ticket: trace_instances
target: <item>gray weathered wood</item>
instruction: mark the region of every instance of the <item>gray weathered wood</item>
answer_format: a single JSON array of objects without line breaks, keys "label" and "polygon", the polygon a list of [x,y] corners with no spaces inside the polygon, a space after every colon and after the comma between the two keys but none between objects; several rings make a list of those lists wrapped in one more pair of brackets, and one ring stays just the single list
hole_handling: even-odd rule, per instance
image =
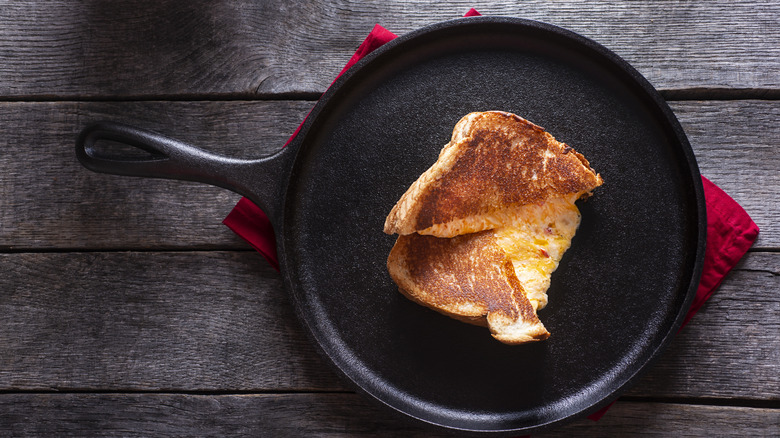
[{"label": "gray weathered wood", "polygon": [[314,436],[321,437],[356,436],[389,437],[400,436],[449,436],[445,434],[429,435],[417,426],[410,426],[408,422],[371,404],[354,394],[330,394],[209,395],[151,394],[0,394],[0,429],[14,437],[35,436],[78,437],[89,436],[145,437],[149,436],[162,437],[203,436],[290,437]]},{"label": "gray weathered wood", "polygon": [[[356,436],[385,437],[407,436],[414,437],[438,437],[453,436],[448,432],[415,424],[362,399],[354,394],[330,394],[203,395],[165,394],[0,394],[0,429],[14,437],[37,436],[71,436],[172,437],[176,436],[327,437]],[[762,408],[626,402],[619,401],[599,422],[581,419],[552,430],[532,435],[536,437],[565,437],[636,436],[640,434],[659,436],[694,437],[715,436],[776,436],[780,431],[780,410]]]},{"label": "gray weathered wood", "polygon": [[325,89],[376,22],[399,35],[432,23],[459,17],[473,6],[486,15],[507,15],[539,20],[562,26],[596,40],[626,59],[660,89],[764,89],[776,93],[780,86],[780,3],[771,0],[757,1],[662,2],[560,1],[437,2],[383,1],[356,2],[344,1],[273,2],[269,1],[215,2],[186,2],[135,0],[131,2],[3,1],[0,28],[0,95],[9,98],[175,96],[264,96],[282,93],[320,93]]},{"label": "gray weathered wood", "polygon": [[299,326],[277,274],[257,253],[248,252],[226,252],[11,254],[0,255],[0,314],[4,315],[0,327],[0,390],[90,389],[139,390],[316,390],[341,389],[340,384],[323,364]]},{"label": "gray weathered wood", "polygon": [[552,431],[532,435],[539,438],[568,437],[638,436],[683,437],[771,437],[780,435],[780,410],[767,408],[692,405],[667,403],[639,403],[618,401],[597,423],[586,418]]},{"label": "gray weathered wood", "polygon": [[[245,244],[220,223],[240,197],[225,190],[195,183],[142,179],[96,174],[85,169],[75,159],[73,144],[79,129],[91,122],[106,119],[136,124],[226,155],[240,157],[257,157],[269,154],[280,147],[314,104],[306,101],[274,101],[270,102],[174,102],[0,103],[0,117],[7,122],[0,126],[0,215],[0,249],[83,248],[87,249],[246,248]],[[714,102],[673,102],[672,106],[688,134],[703,172],[741,203],[762,230],[755,248],[780,248],[780,202],[780,146],[773,140],[780,137],[780,104],[776,101],[718,101]]]},{"label": "gray weathered wood", "polygon": [[[276,273],[257,255],[251,252],[187,252],[163,253],[41,253],[0,255],[0,314],[5,315],[0,326],[0,390],[139,390],[220,391],[343,390],[347,388],[315,353],[298,324]],[[780,389],[780,327],[776,315],[780,312],[780,253],[750,253],[665,353],[651,372],[629,394],[654,397],[731,397],[743,399],[777,399]]]},{"label": "gray weathered wood", "polygon": [[684,101],[669,103],[680,121],[693,148],[701,173],[724,190],[744,208],[761,230],[754,248],[780,247],[780,201],[780,146],[780,129],[775,121],[780,120],[780,103],[776,101]]},{"label": "gray weathered wood", "polygon": [[223,189],[196,183],[109,176],[88,171],[75,159],[74,146],[79,130],[89,124],[101,120],[121,121],[157,131],[208,150],[239,158],[255,158],[270,154],[280,148],[312,107],[312,102],[156,102],[128,103],[0,103],[0,146],[4,152],[0,156],[0,248],[155,248],[168,247],[209,248],[218,247],[243,248],[248,247],[221,223],[241,196]]}]

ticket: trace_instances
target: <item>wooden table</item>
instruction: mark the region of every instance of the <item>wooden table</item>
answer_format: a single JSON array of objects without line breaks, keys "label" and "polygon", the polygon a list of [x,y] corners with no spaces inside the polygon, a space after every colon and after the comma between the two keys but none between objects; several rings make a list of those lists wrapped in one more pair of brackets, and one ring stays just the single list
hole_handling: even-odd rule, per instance
[{"label": "wooden table", "polygon": [[602,43],[632,64],[663,93],[688,134],[703,173],[739,201],[762,229],[758,241],[649,373],[630,389],[599,423],[584,419],[537,436],[686,435],[780,436],[780,72],[780,3],[773,0],[687,2],[523,1],[429,3],[399,0],[278,2],[70,1],[4,1],[0,4],[0,406],[0,435],[225,436],[432,436],[353,393],[322,361],[303,334],[275,270],[220,222],[240,197],[224,190],[198,184],[100,175],[86,171],[72,153],[75,135],[89,123],[103,118],[136,124],[233,157],[256,157],[270,154],[286,140],[376,22],[399,35],[431,23],[460,16],[473,6],[486,15],[507,15],[535,19],[566,27]]}]

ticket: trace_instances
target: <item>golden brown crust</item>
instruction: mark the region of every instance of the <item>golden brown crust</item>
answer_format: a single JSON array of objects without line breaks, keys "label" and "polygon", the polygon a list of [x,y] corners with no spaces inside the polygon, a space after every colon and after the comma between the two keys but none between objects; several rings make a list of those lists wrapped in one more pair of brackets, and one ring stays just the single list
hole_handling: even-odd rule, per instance
[{"label": "golden brown crust", "polygon": [[[545,339],[550,335],[539,320],[516,275],[511,261],[503,250],[497,245],[492,230],[450,238],[440,238],[415,234],[399,236],[388,258],[387,265],[389,272],[402,294],[413,301],[456,319],[476,325],[488,326],[495,337],[505,343],[518,343]],[[518,320],[522,326],[518,329]]]},{"label": "golden brown crust", "polygon": [[551,197],[575,193],[584,195],[603,183],[601,177],[593,171],[585,158],[567,145],[557,141],[542,128],[514,114],[496,111],[489,111],[466,115],[456,124],[451,141],[443,148],[436,163],[422,175],[404,194],[388,215],[384,228],[385,233],[409,234],[465,217],[489,213],[499,210],[543,201]]}]

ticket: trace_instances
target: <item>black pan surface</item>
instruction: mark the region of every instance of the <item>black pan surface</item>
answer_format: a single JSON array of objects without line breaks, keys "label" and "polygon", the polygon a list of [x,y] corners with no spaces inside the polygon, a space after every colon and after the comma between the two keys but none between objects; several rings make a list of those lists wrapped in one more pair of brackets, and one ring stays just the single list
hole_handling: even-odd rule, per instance
[{"label": "black pan surface", "polygon": [[[550,25],[510,18],[470,18],[434,25],[393,41],[359,63],[323,97],[298,139],[300,150],[291,175],[283,211],[284,275],[303,319],[326,356],[358,387],[384,404],[429,423],[473,431],[529,431],[593,411],[609,402],[657,356],[677,329],[698,283],[704,249],[705,213],[698,167],[684,134],[670,110],[648,82],[623,61],[591,41]],[[405,189],[434,162],[459,118],[472,111],[508,110],[532,121],[585,155],[606,181],[589,201],[581,203],[582,225],[552,279],[548,306],[538,314],[553,336],[533,345],[507,346],[492,339],[486,329],[461,323],[412,303],[398,293],[384,266],[395,237],[382,234],[384,219]]]},{"label": "black pan surface", "polygon": [[[379,48],[343,75],[316,105],[296,139],[276,156],[258,160],[238,160],[216,156],[165,137],[122,125],[100,124],[84,130],[76,143],[77,156],[87,168],[102,172],[203,181],[226,187],[250,197],[268,212],[275,228],[282,275],[300,318],[323,355],[358,389],[383,405],[426,423],[450,429],[477,432],[530,433],[592,412],[612,401],[656,359],[678,329],[699,283],[706,236],[706,214],[701,181],[693,153],[674,115],[651,85],[624,61],[592,41],[551,25],[513,18],[475,17],[437,24],[403,36]],[[538,314],[552,335],[547,341],[510,347],[492,339],[487,329],[460,323],[411,302],[399,294],[384,265],[395,238],[382,233],[385,216],[409,185],[435,161],[458,119],[471,111],[509,110],[539,125],[586,156],[605,181],[592,198],[580,205],[582,224],[551,281],[548,306]],[[124,142],[150,152],[144,159],[106,155],[92,146],[100,138]]]}]

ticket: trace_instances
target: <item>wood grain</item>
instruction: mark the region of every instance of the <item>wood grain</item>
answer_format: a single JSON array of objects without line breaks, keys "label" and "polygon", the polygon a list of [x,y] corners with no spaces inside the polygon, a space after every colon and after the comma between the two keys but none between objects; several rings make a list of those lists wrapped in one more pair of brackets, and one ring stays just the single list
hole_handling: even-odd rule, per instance
[{"label": "wood grain", "polygon": [[279,95],[314,95],[323,92],[376,22],[399,35],[429,24],[462,16],[472,6],[486,15],[506,15],[544,21],[573,30],[599,42],[630,62],[659,89],[757,90],[775,94],[780,87],[780,4],[774,1],[721,0],[704,2],[560,1],[454,1],[443,4],[405,1],[313,1],[288,3],[267,1],[214,2],[200,1],[187,2],[140,0],[120,2],[3,1],[0,25],[0,96],[11,99],[181,97],[203,96],[252,98]]},{"label": "wood grain", "polygon": [[[354,394],[197,395],[170,394],[1,394],[0,399],[0,429],[12,437],[38,436],[79,437],[87,436],[158,437],[203,436],[297,437],[304,436],[331,437],[354,436],[387,437],[448,437],[454,434],[413,423],[367,402]],[[634,436],[641,435],[691,437],[714,436],[776,436],[780,429],[780,409],[653,403],[617,402],[599,422],[583,419],[546,432],[534,433],[533,437],[569,437]]]},{"label": "wood grain", "polygon": [[258,254],[251,252],[191,252],[157,253],[117,252],[113,253],[11,254],[0,255],[0,313],[5,315],[0,328],[0,389],[13,390],[191,390],[198,391],[299,390],[343,389],[317,355],[299,326],[279,277]]},{"label": "wood grain", "polygon": [[780,435],[780,410],[762,408],[694,405],[668,403],[640,403],[619,401],[597,422],[585,419],[552,431],[532,435],[539,438],[566,437],[642,436],[709,437],[713,436],[724,437],[770,437]]},{"label": "wood grain", "polygon": [[780,344],[777,340],[780,336],[780,295],[780,253],[753,253],[746,255],[683,330],[676,336],[668,350],[628,395],[659,397],[680,397],[690,393],[703,398],[739,398],[780,400]]},{"label": "wood grain", "polygon": [[[267,155],[278,149],[313,106],[312,102],[298,101],[240,102],[108,102],[0,103],[0,147],[5,153],[0,156],[0,250],[26,251],[49,248],[70,249],[239,249],[248,247],[221,223],[240,197],[225,190],[195,183],[143,179],[96,174],[85,169],[76,161],[73,145],[79,130],[91,122],[105,119],[122,121],[160,132],[209,150],[230,156],[249,158]],[[688,135],[703,173],[734,197],[762,228],[755,249],[780,248],[780,202],[780,145],[772,139],[780,138],[780,103],[776,101],[706,101],[702,102],[673,102],[672,106]]]},{"label": "wood grain", "polygon": [[780,248],[780,223],[776,218],[780,217],[780,186],[780,144],[777,140],[780,136],[780,129],[775,121],[780,119],[780,104],[776,101],[697,101],[693,102],[669,102],[683,127],[695,153],[701,173],[725,191],[743,207],[760,228],[760,234],[753,248]]},{"label": "wood grain", "polygon": [[116,120],[157,131],[205,149],[240,158],[255,158],[267,155],[279,149],[312,107],[312,102],[154,102],[132,103],[99,102],[83,103],[0,103],[0,146],[5,151],[0,157],[0,249],[13,250],[32,248],[176,248],[205,249],[217,247],[228,248],[249,248],[221,223],[241,196],[205,184],[108,176],[87,171],[76,159],[74,149],[75,140],[81,128],[100,120]]},{"label": "wood grain", "polygon": [[[277,275],[254,252],[184,252],[37,253],[0,255],[0,314],[6,315],[0,328],[0,391],[33,390],[157,391],[162,390],[235,392],[348,390],[316,354],[299,326]],[[780,390],[780,328],[776,315],[780,312],[780,253],[750,253],[662,356],[652,371],[629,394],[650,397],[726,398],[776,400]]]}]

